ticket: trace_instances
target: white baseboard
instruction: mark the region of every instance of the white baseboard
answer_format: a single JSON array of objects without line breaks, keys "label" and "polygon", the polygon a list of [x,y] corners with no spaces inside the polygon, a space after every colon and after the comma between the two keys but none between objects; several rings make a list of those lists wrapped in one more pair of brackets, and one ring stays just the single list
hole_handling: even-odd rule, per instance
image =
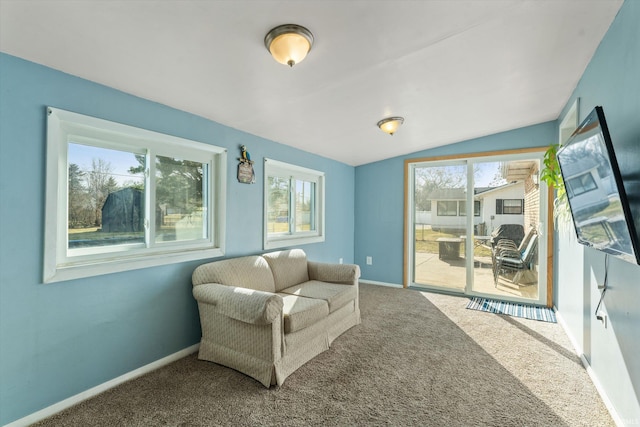
[{"label": "white baseboard", "polygon": [[198,351],[200,344],[196,344],[168,356],[146,365],[73,396],[22,418],[5,425],[5,427],[17,427],[28,426],[51,416],[83,401],[106,391],[116,386],[162,367]]},{"label": "white baseboard", "polygon": [[374,285],[390,287],[399,288],[403,288],[402,284],[398,284],[383,282],[362,279],[358,282],[361,283],[370,284]]},{"label": "white baseboard", "polygon": [[574,351],[579,357],[592,382],[616,425],[619,427],[624,427],[625,424],[618,414],[611,402],[606,392],[602,386],[588,361],[585,357],[582,348],[577,343],[577,342],[571,333],[566,323],[555,306],[553,308],[556,314],[557,321],[563,329],[565,333],[568,337],[574,349]]}]

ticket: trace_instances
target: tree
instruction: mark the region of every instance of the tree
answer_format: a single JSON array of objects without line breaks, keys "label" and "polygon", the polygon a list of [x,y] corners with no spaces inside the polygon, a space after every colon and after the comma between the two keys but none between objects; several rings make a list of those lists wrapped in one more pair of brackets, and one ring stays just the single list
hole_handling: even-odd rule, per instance
[{"label": "tree", "polygon": [[268,195],[269,201],[268,205],[269,207],[269,221],[275,221],[280,214],[286,212],[287,220],[289,215],[289,186],[290,182],[288,178],[274,177],[269,177],[268,183],[269,185]]},{"label": "tree", "polygon": [[415,203],[416,209],[424,211],[429,210],[433,192],[437,190],[459,188],[466,188],[466,165],[460,166],[424,167],[415,169]]},{"label": "tree", "polygon": [[85,176],[90,203],[94,213],[94,225],[100,228],[102,221],[102,208],[109,193],[118,190],[118,184],[111,175],[112,169],[111,163],[100,158],[92,160],[92,168]]},{"label": "tree", "polygon": [[[203,186],[202,182],[204,176],[202,163],[178,159],[162,156],[156,156],[156,206],[164,205],[172,207],[176,211],[186,214],[191,213],[195,210],[202,207],[202,196]],[[146,156],[142,155],[136,155],[139,166],[129,168],[129,173],[134,174],[138,174],[143,173],[146,169]]]},{"label": "tree", "polygon": [[496,171],[495,176],[494,176],[489,184],[489,187],[497,187],[505,185],[508,183],[506,179],[502,176],[502,174],[500,170]]},{"label": "tree", "polygon": [[68,222],[70,228],[77,228],[89,225],[91,212],[87,210],[87,192],[85,187],[83,184],[85,174],[77,164],[71,163],[68,169]]}]

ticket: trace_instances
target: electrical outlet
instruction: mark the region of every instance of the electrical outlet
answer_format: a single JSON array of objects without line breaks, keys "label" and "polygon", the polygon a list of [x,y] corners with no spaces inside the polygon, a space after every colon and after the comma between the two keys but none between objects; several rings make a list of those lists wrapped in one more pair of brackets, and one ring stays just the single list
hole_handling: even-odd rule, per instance
[{"label": "electrical outlet", "polygon": [[367,256],[366,259],[366,264],[368,265],[372,265],[372,258],[371,256]]},{"label": "electrical outlet", "polygon": [[343,258],[339,258],[339,264],[343,264]]}]

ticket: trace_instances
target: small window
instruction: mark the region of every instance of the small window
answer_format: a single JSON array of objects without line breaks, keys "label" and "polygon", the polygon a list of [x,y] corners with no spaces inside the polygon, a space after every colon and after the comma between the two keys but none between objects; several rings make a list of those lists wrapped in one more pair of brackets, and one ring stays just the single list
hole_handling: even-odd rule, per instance
[{"label": "small window", "polygon": [[567,181],[567,186],[574,196],[577,196],[597,189],[598,188],[596,183],[590,171],[577,177],[572,178]]},{"label": "small window", "polygon": [[324,241],[324,173],[317,171],[269,159],[265,159],[264,249],[280,248],[287,246],[320,242]]},{"label": "small window", "polygon": [[[460,201],[459,204],[459,215],[462,216],[466,216],[466,201]],[[474,216],[480,216],[480,201],[474,201]]]},{"label": "small window", "polygon": [[52,108],[48,108],[47,157],[47,184],[44,282],[52,282],[177,262],[220,256],[224,254],[224,212],[226,149]]},{"label": "small window", "polygon": [[437,216],[457,216],[457,201],[437,201]]},{"label": "small window", "polygon": [[524,212],[524,199],[496,199],[496,214],[515,214],[522,215]]}]

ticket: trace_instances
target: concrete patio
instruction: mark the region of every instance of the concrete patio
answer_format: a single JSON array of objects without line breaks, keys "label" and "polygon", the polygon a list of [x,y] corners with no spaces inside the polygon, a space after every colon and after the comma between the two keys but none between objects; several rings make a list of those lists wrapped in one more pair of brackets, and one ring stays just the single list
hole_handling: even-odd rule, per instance
[{"label": "concrete patio", "polygon": [[[459,291],[464,291],[466,283],[466,260],[462,257],[454,259],[440,259],[438,253],[418,252],[415,256],[415,284],[433,286]],[[500,276],[497,288],[494,283],[491,257],[485,256],[474,256],[474,278],[473,291],[504,297],[517,297],[535,300],[538,298],[538,287],[537,283],[525,285],[516,285],[510,282],[509,277]]]}]

